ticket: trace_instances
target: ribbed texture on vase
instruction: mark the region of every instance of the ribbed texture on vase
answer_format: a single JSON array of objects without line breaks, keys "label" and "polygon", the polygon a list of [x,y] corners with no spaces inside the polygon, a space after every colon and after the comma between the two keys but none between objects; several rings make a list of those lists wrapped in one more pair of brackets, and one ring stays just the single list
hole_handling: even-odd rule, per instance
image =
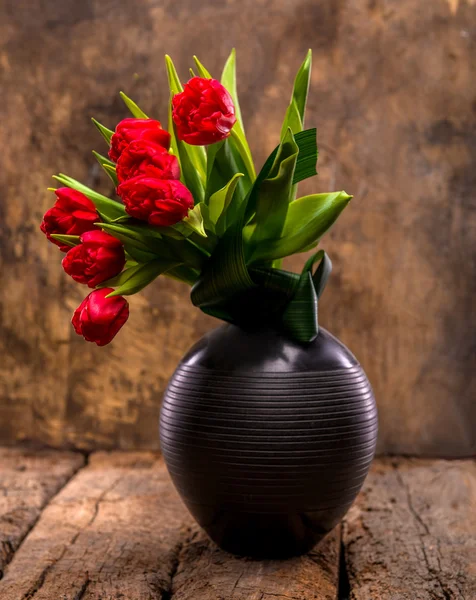
[{"label": "ribbed texture on vase", "polygon": [[[258,555],[275,555],[299,553],[309,548],[341,519],[358,493],[367,474],[375,449],[377,430],[377,413],[372,390],[365,374],[355,359],[336,361],[340,368],[307,371],[292,370],[277,372],[253,370],[246,372],[210,367],[210,361],[202,357],[198,362],[195,355],[203,350],[203,344],[179,365],[166,390],[161,411],[160,428],[161,447],[174,484],[196,519],[220,545],[235,552]],[[320,344],[340,344],[328,334],[320,340]],[[313,352],[312,346],[301,352]]]}]

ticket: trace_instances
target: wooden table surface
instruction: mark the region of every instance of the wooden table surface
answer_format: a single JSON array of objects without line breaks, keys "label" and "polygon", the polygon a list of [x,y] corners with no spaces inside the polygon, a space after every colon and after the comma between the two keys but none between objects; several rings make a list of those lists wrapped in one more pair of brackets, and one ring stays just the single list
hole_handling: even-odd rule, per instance
[{"label": "wooden table surface", "polygon": [[0,448],[0,600],[332,600],[351,598],[357,600],[476,599],[476,467],[474,461],[457,461],[402,459],[377,459],[362,492],[341,526],[306,556],[284,561],[256,561],[232,556],[219,550],[196,526],[176,494],[160,455],[149,452],[98,452],[87,456],[72,452]]}]

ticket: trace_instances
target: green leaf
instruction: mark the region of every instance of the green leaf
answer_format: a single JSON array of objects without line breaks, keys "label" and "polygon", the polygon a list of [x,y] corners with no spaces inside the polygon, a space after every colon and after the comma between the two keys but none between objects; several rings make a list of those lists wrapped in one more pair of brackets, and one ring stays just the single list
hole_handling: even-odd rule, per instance
[{"label": "green leaf", "polygon": [[294,175],[293,184],[296,184],[303,180],[313,176],[317,174],[316,168],[316,164],[318,157],[318,153],[316,137],[317,132],[315,128],[312,128],[301,132],[295,135],[294,138],[299,148],[299,154]]},{"label": "green leaf", "polygon": [[241,292],[252,289],[255,285],[248,272],[245,262],[243,250],[243,244],[240,223],[236,222],[219,241],[214,253],[204,266],[201,276],[192,289],[191,296],[192,303],[206,312],[223,319],[227,314],[230,321],[230,314],[227,308],[228,302]]},{"label": "green leaf", "polygon": [[225,186],[213,194],[210,198],[208,203],[210,220],[215,224],[215,231],[218,236],[222,236],[227,227],[230,223],[227,223],[227,210],[231,203],[239,180],[244,175],[241,173],[236,173]]},{"label": "green leaf", "polygon": [[[293,184],[295,184],[303,178],[316,174],[315,167],[315,162],[317,159],[316,132],[315,128],[298,133],[294,136],[294,140],[299,148],[299,152],[294,173]],[[263,166],[248,196],[245,208],[245,222],[248,223],[256,210],[256,204],[260,187],[265,179],[268,177],[277,155],[280,146],[279,144],[268,157]],[[312,170],[308,167],[314,162],[314,166]],[[300,175],[304,177],[299,179]]]},{"label": "green leaf", "polygon": [[239,130],[238,121],[233,127],[229,138],[228,138],[233,155],[240,166],[242,165],[246,168],[243,169],[247,175],[251,184],[256,178],[256,173],[251,153],[244,132]]},{"label": "green leaf", "polygon": [[127,239],[121,239],[121,235],[116,235],[115,233],[114,237],[116,237],[122,241],[127,254],[138,263],[142,263],[141,264],[149,262],[155,259],[157,257],[154,253],[147,251],[141,249],[128,243]]},{"label": "green leaf", "polygon": [[181,263],[161,259],[157,259],[145,264],[129,269],[121,274],[124,278],[127,271],[133,271],[133,273],[127,275],[127,279],[122,283],[112,292],[107,297],[123,295],[132,295],[140,291],[148,285],[155,279],[164,272],[176,267]]},{"label": "green leaf", "polygon": [[74,247],[80,244],[80,236],[72,235],[55,234],[51,234],[51,237],[56,240],[61,242],[71,247]]},{"label": "green leaf", "polygon": [[304,125],[307,99],[309,90],[312,66],[312,51],[310,48],[297,74],[294,82],[293,99],[297,104],[302,122]]},{"label": "green leaf", "polygon": [[269,297],[270,301],[265,301],[265,309],[268,314],[274,313],[280,321],[283,312],[295,295],[300,279],[300,275],[279,269],[257,267],[249,269],[249,273],[255,284],[266,293],[265,299]]},{"label": "green leaf", "polygon": [[282,322],[289,335],[295,340],[301,342],[311,342],[317,337],[318,331],[318,325],[317,321],[318,313],[318,301],[316,292],[313,283],[311,273],[305,272],[302,276],[294,298],[289,304],[282,318]]},{"label": "green leaf", "polygon": [[[238,173],[242,173],[246,170],[240,156],[233,153],[231,137],[214,144],[207,146],[207,181],[205,198],[207,205],[210,196],[221,189]],[[251,181],[248,176],[244,176],[237,181],[236,200],[236,208],[244,201],[251,186]],[[231,224],[231,218],[227,221]]]},{"label": "green leaf", "polygon": [[323,292],[332,271],[332,263],[326,252],[322,250],[315,255],[315,260],[322,260],[313,276],[313,281],[317,296],[319,299]]},{"label": "green leaf", "polygon": [[100,289],[110,287],[116,288],[122,285],[130,279],[138,269],[139,269],[144,265],[135,263],[130,266],[125,268],[122,272],[115,276],[105,281],[97,286],[96,287]]},{"label": "green leaf", "polygon": [[196,206],[188,212],[188,216],[183,219],[181,223],[186,227],[190,228],[194,232],[203,237],[207,237],[204,227],[203,216],[202,217],[201,207],[205,205],[202,203],[194,205]]},{"label": "green leaf", "polygon": [[118,181],[116,171],[116,167],[114,162],[103,156],[95,151],[92,152],[100,165],[106,173],[113,183],[116,188],[118,184]]},{"label": "green leaf", "polygon": [[271,239],[276,239],[280,237],[284,226],[289,205],[293,182],[293,178],[299,151],[292,132],[289,128],[287,134],[280,145],[275,159],[267,177],[261,184],[257,193],[256,206],[256,213],[252,224],[245,227],[244,235],[247,239],[247,230],[251,230],[251,235],[249,239],[249,248],[253,248],[264,240]]},{"label": "green leaf", "polygon": [[142,119],[148,119],[149,117],[140,109],[136,103],[132,100],[124,93],[120,90],[120,95],[125,104],[131,113],[135,118]]},{"label": "green leaf", "polygon": [[[294,297],[288,305],[282,317],[282,322],[291,337],[297,341],[302,342],[311,342],[318,336],[318,300],[319,294],[316,289],[311,271],[317,261],[321,260],[320,268],[324,264],[317,278],[325,284],[323,278],[324,274],[326,281],[329,275],[328,267],[330,262],[326,262],[327,255],[321,250],[308,259],[303,269]],[[319,290],[322,292],[323,287]]]},{"label": "green leaf", "polygon": [[116,187],[118,186],[119,182],[117,177],[116,168],[117,167],[109,165],[104,163],[103,167],[105,171],[108,175],[115,186]]},{"label": "green leaf", "polygon": [[265,240],[254,249],[250,259],[251,263],[262,261],[267,261],[285,257],[302,251],[312,244],[316,243],[333,224],[352,197],[343,191],[331,193],[305,196],[292,202],[289,207],[281,238],[273,240]]},{"label": "green leaf", "polygon": [[235,113],[239,124],[244,134],[244,129],[237,91],[236,78],[236,50],[233,48],[224,66],[221,78],[221,82],[230,94],[233,100],[235,108]]},{"label": "green leaf", "polygon": [[[303,131],[305,111],[310,80],[312,56],[310,49],[296,76],[290,102],[286,112],[281,132],[281,138],[283,140],[289,127],[295,135]],[[317,144],[316,146],[300,149],[300,160],[297,166],[295,176],[294,186],[291,193],[290,201],[295,200],[297,193],[297,183],[316,174],[315,168],[317,159]],[[316,142],[315,135],[313,140],[309,139],[310,144]]]},{"label": "green leaf", "polygon": [[294,134],[302,131],[304,124],[305,111],[310,81],[312,62],[312,51],[309,50],[305,59],[299,69],[295,79],[290,103],[287,109],[281,132],[281,138],[283,138],[289,126]]},{"label": "green leaf", "polygon": [[166,68],[169,82],[169,87],[173,94],[179,93],[183,91],[183,88],[174,65],[172,60],[169,55],[165,55]]},{"label": "green leaf", "polygon": [[115,132],[107,128],[98,122],[96,119],[92,118],[92,121],[99,131],[109,146],[113,134]]},{"label": "green leaf", "polygon": [[95,224],[103,230],[121,241],[129,247],[131,246],[147,253],[154,254],[153,250],[147,242],[147,238],[143,233],[139,232],[133,227],[128,226],[116,223],[104,223],[100,222]]},{"label": "green leaf", "polygon": [[[131,247],[148,254],[155,258],[174,260],[181,264],[184,264],[192,268],[201,269],[208,255],[192,242],[185,238],[179,240],[171,237],[165,239],[152,227],[146,224],[141,225],[102,223],[97,223],[101,228],[126,244],[128,249]],[[136,257],[131,253],[134,258]]]},{"label": "green leaf", "polygon": [[198,73],[201,78],[212,79],[212,77],[208,71],[194,54],[193,59],[196,65]]},{"label": "green leaf", "polygon": [[94,204],[99,213],[103,214],[110,218],[114,219],[126,214],[124,207],[122,204],[98,193],[74,179],[63,174],[52,177],[62,184],[76,190],[82,193],[90,199]]},{"label": "green leaf", "polygon": [[233,48],[226,62],[221,77],[221,84],[225,87],[232,97],[235,108],[235,113],[237,120],[231,132],[233,151],[240,155],[243,162],[246,168],[246,171],[252,182],[256,179],[256,175],[252,155],[245,134],[241,111],[238,98],[236,80],[236,52]]}]

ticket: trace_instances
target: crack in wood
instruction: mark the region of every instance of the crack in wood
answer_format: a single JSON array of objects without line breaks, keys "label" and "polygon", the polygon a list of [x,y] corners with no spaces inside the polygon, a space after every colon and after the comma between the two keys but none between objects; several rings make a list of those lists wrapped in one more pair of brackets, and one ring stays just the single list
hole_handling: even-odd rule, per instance
[{"label": "crack in wood", "polygon": [[[425,538],[432,537],[430,529],[428,525],[416,509],[414,505],[411,492],[398,468],[398,464],[392,464],[398,482],[401,486],[405,493],[409,510],[417,523],[423,530],[423,534],[418,527],[416,528],[425,564],[430,577],[434,577],[438,584],[443,595],[444,600],[452,600],[452,595],[440,577],[441,571],[441,557],[442,559],[440,544],[439,540],[436,540],[437,556],[438,570],[431,566],[428,557],[426,549]],[[431,595],[437,600],[440,598],[434,595],[434,591],[430,591]]]},{"label": "crack in wood", "polygon": [[[74,466],[74,461],[71,462],[71,472],[65,476],[60,474],[56,484],[52,483],[51,495],[46,494],[44,501],[36,506],[20,506],[23,511],[20,517],[15,517],[12,521],[21,532],[17,532],[16,538],[14,542],[10,539],[0,540],[0,556],[2,560],[3,569],[0,569],[0,581],[3,577],[6,569],[29,534],[35,527],[44,511],[56,497],[76,475],[80,471],[87,465],[87,458],[83,452],[76,452],[72,455],[84,456],[84,461]],[[27,460],[31,451],[18,449],[18,461]],[[28,468],[23,464],[21,464],[15,469],[22,473],[28,472]],[[38,466],[31,476],[33,481],[42,473]],[[8,521],[8,513],[0,516],[3,521]],[[4,497],[8,497],[8,490],[3,484]],[[57,452],[57,456],[61,457],[61,452]],[[24,531],[20,529],[26,524]],[[25,500],[20,496],[20,502]],[[38,455],[41,459],[41,450]],[[16,511],[12,508],[11,514]]]},{"label": "crack in wood", "polygon": [[163,591],[160,600],[173,600],[174,592],[174,581],[179,569],[181,562],[181,556],[182,552],[187,545],[191,543],[197,534],[192,528],[188,528],[183,540],[176,545],[173,551],[174,557],[168,575],[169,579],[168,584],[168,589]]}]

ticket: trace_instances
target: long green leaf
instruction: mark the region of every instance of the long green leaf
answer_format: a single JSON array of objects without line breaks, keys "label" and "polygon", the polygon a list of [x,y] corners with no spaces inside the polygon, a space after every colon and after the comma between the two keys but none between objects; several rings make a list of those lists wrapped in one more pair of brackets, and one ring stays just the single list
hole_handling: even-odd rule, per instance
[{"label": "long green leaf", "polygon": [[[294,297],[288,305],[282,317],[282,322],[289,335],[297,341],[305,343],[313,341],[318,335],[318,294],[316,290],[312,274],[312,270],[316,262],[321,260],[321,266],[327,256],[324,251],[321,250],[308,259],[303,269]],[[322,279],[322,275],[327,267],[328,263],[325,264],[318,279]]]},{"label": "long green leaf", "polygon": [[289,304],[282,318],[282,322],[286,330],[291,337],[297,341],[305,343],[313,341],[317,337],[318,331],[318,325],[317,321],[318,315],[318,301],[316,292],[313,284],[311,272],[304,272],[301,278],[298,289],[293,300]]},{"label": "long green leaf", "polygon": [[251,263],[272,260],[285,257],[301,251],[319,240],[322,236],[333,224],[352,197],[342,191],[333,193],[306,196],[292,202],[289,206],[287,217],[284,226],[282,237],[274,240],[265,240],[254,249],[250,259]]},{"label": "long green leaf", "polygon": [[330,259],[327,254],[323,250],[321,254],[317,253],[316,256],[321,261],[316,271],[313,276],[313,281],[317,296],[319,299],[323,292],[332,271],[332,263]]},{"label": "long green leaf", "polygon": [[235,108],[235,112],[239,126],[242,130],[244,135],[244,128],[237,90],[236,77],[236,50],[233,48],[224,66],[221,78],[221,82],[230,94],[233,100]]},{"label": "long green leaf", "polygon": [[304,180],[317,174],[316,168],[316,164],[318,157],[318,151],[316,137],[316,128],[305,130],[295,135],[294,138],[299,148],[299,154],[294,175],[293,184],[296,184]]},{"label": "long green leaf", "polygon": [[61,242],[71,247],[74,247],[80,244],[80,236],[74,235],[52,234],[51,233],[51,237],[56,240]]},{"label": "long green leaf", "polygon": [[64,174],[52,177],[65,186],[66,186],[76,190],[82,193],[90,199],[94,204],[99,212],[104,214],[108,217],[113,219],[126,215],[125,210],[122,204],[98,193],[74,179]]},{"label": "long green leaf", "polygon": [[275,239],[280,237],[284,226],[289,205],[293,179],[299,150],[290,128],[282,142],[268,176],[261,184],[257,195],[256,210],[251,238],[249,244],[251,249],[264,240],[269,239]]},{"label": "long green leaf", "polygon": [[252,155],[246,136],[238,97],[236,81],[236,52],[233,48],[226,62],[221,77],[221,84],[225,87],[232,97],[235,108],[235,113],[237,120],[232,130],[232,143],[233,151],[240,155],[246,168],[246,171],[252,182],[256,179],[256,175]]},{"label": "long green leaf", "polygon": [[207,237],[204,226],[204,221],[201,208],[205,206],[203,202],[195,205],[193,209],[189,210],[188,215],[180,223],[183,227],[188,228],[193,232],[197,233],[200,237]]},{"label": "long green leaf", "polygon": [[113,134],[115,132],[107,128],[97,121],[96,119],[92,118],[92,121],[103,137],[109,146]]},{"label": "long green leaf", "polygon": [[289,126],[294,134],[302,131],[304,124],[305,111],[310,81],[312,62],[312,51],[309,50],[304,61],[301,65],[296,76],[289,106],[286,113],[281,132],[282,139],[285,135]]},{"label": "long green leaf", "polygon": [[93,154],[100,165],[116,187],[118,184],[118,180],[116,172],[116,167],[114,162],[103,156],[95,151],[93,151]]},{"label": "long green leaf", "polygon": [[210,219],[215,225],[215,231],[218,236],[222,236],[224,233],[229,223],[227,223],[227,210],[231,203],[239,180],[244,175],[241,173],[236,173],[225,186],[216,192],[210,197],[208,206]]},{"label": "long green leaf", "polygon": [[194,54],[193,59],[196,65],[198,73],[200,77],[208,79],[212,79],[212,77],[208,70],[207,70],[199,60],[196,55],[195,56]]},{"label": "long green leaf", "polygon": [[124,93],[121,90],[119,93],[126,106],[134,117],[140,119],[146,119],[150,118],[139,108],[139,106]]},{"label": "long green leaf", "polygon": [[129,278],[106,297],[110,297],[122,295],[132,295],[140,291],[148,285],[161,274],[170,269],[177,267],[180,263],[170,261],[161,259],[157,259],[146,264],[131,268],[134,272]]},{"label": "long green leaf", "polygon": [[174,259],[179,263],[194,268],[201,269],[208,255],[202,251],[199,247],[186,238],[180,240],[172,238],[163,239],[158,233],[154,234],[153,229],[149,226],[122,224],[100,223],[101,228],[125,243],[127,243],[141,251],[152,253],[155,257],[169,260]]},{"label": "long green leaf", "polygon": [[[294,140],[299,148],[299,152],[294,173],[293,185],[305,178],[316,174],[315,165],[317,158],[316,131],[315,128],[298,133],[294,136]],[[256,204],[260,187],[264,180],[268,177],[277,155],[280,146],[279,144],[268,157],[256,179],[248,196],[245,208],[245,215],[244,222],[248,223],[256,210]],[[312,169],[309,167],[314,164]]]},{"label": "long green leaf", "polygon": [[154,255],[155,254],[154,250],[146,240],[154,238],[148,238],[135,230],[134,228],[122,225],[123,224],[104,223],[96,223],[101,229],[128,245],[150,254]]},{"label": "long green leaf", "polygon": [[[242,292],[256,287],[249,274],[245,263],[240,222],[235,222],[234,226],[230,228],[220,240],[213,255],[207,262],[201,276],[192,289],[191,298],[193,304],[203,309],[208,308],[208,314],[221,315],[228,314],[227,307],[228,302]],[[213,313],[209,311],[213,309],[219,312]]]}]

